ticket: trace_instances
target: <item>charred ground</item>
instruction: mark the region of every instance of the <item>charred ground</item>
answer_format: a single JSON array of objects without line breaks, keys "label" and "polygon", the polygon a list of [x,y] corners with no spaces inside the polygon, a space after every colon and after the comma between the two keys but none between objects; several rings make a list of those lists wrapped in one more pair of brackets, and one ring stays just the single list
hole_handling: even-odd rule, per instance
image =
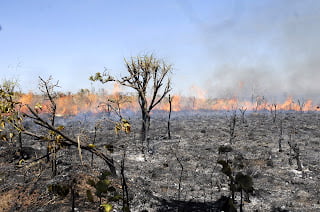
[{"label": "charred ground", "polygon": [[[89,144],[95,139],[95,146],[113,157],[120,177],[120,165],[125,151],[124,170],[129,190],[131,211],[216,211],[225,210],[227,198],[230,194],[228,177],[220,171],[222,166],[217,163],[218,159],[228,161],[234,175],[240,171],[252,177],[254,190],[242,208],[246,211],[320,211],[320,174],[320,150],[320,118],[318,112],[300,112],[292,111],[279,113],[275,123],[269,113],[264,112],[252,113],[247,112],[243,121],[240,113],[237,113],[232,143],[230,143],[230,124],[234,113],[230,111],[218,112],[206,111],[173,112],[171,119],[171,139],[167,139],[167,112],[156,112],[152,114],[150,137],[150,150],[146,149],[139,136],[140,120],[137,114],[123,114],[130,119],[132,130],[130,134],[121,133],[117,136],[114,131],[114,123],[108,121],[104,115],[87,114],[60,118],[56,121],[65,126],[65,132]],[[82,150],[82,163],[76,147],[65,147],[58,152],[58,175],[52,178],[50,166],[44,159],[36,160],[46,154],[46,143],[23,136],[23,151],[17,152],[15,142],[1,142],[0,155],[0,208],[4,211],[71,211],[73,201],[77,211],[97,211],[99,207],[99,200],[94,194],[92,199],[88,198],[88,190],[95,192],[94,188],[87,183],[89,179],[97,181],[100,174],[108,168],[102,160],[94,156],[92,161],[92,154]],[[114,188],[122,195],[122,183],[120,179],[109,177]],[[292,144],[299,148],[302,171],[298,171],[295,155]],[[281,124],[283,129],[282,138],[282,152],[279,152],[279,143]],[[33,123],[25,120],[24,126],[37,130]],[[112,203],[116,210],[121,210],[121,200]],[[240,193],[236,192],[236,201],[240,203]],[[228,151],[219,151],[222,147],[227,147]],[[240,204],[236,204],[238,211]]]}]

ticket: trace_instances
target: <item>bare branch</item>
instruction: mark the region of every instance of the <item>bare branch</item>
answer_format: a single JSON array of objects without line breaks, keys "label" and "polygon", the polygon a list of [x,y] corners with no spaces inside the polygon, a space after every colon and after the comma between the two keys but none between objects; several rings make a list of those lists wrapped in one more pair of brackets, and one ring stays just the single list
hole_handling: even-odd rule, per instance
[{"label": "bare branch", "polygon": [[[69,146],[78,146],[78,142],[65,134],[60,130],[56,128],[49,123],[43,119],[28,105],[26,105],[29,111],[32,115],[24,114],[28,117],[35,121],[35,123],[45,128],[54,132],[58,135],[63,136],[61,137],[65,140],[62,140],[62,145]],[[96,155],[101,158],[106,162],[110,169],[113,174],[116,175],[116,173],[114,163],[112,158],[110,158],[97,149],[96,148],[92,148],[87,145],[82,144],[81,143],[80,148],[88,151]],[[24,134],[32,136],[39,139],[43,139],[44,137],[28,131],[22,131]]]}]

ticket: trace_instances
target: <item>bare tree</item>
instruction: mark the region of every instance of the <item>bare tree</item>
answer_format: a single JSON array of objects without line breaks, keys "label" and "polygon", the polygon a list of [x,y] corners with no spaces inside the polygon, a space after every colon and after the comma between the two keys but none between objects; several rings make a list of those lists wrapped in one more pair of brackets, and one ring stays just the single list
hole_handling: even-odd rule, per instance
[{"label": "bare tree", "polygon": [[258,110],[262,110],[266,108],[266,100],[264,96],[256,96],[256,100],[255,111],[257,112]]},{"label": "bare tree", "polygon": [[[289,159],[289,164],[292,165],[292,158],[296,159],[298,169],[297,167],[298,172],[303,170],[301,161],[300,156],[301,156],[300,149],[297,142],[295,140],[295,135],[298,133],[294,121],[292,125],[290,128],[288,143],[289,147],[290,147],[289,152],[290,150],[289,154],[290,158]],[[292,153],[293,150],[293,155]]]},{"label": "bare tree", "polygon": [[277,105],[278,104],[274,103],[270,105],[269,104],[269,108],[272,118],[274,124],[276,122],[277,114]]},{"label": "bare tree", "polygon": [[247,109],[248,108],[241,106],[243,107],[239,108],[239,110],[241,114],[241,121],[244,125],[245,121],[245,113]]},{"label": "bare tree", "polygon": [[162,102],[161,101],[171,89],[171,82],[169,76],[173,66],[167,64],[165,61],[157,59],[152,55],[144,55],[144,56],[131,57],[129,61],[125,59],[125,66],[126,66],[128,75],[117,79],[110,75],[105,72],[102,74],[98,72],[95,76],[91,76],[89,79],[93,81],[99,81],[102,83],[106,83],[112,81],[116,82],[124,86],[132,88],[136,90],[138,95],[138,99],[141,110],[142,119],[141,138],[143,141],[147,141],[148,133],[150,125],[150,113],[158,103]]},{"label": "bare tree", "polygon": [[[45,98],[45,100],[49,100],[50,103],[47,107],[48,111],[50,112],[50,116],[51,126],[55,127],[55,122],[57,106],[55,100],[58,96],[57,92],[54,92],[55,88],[59,87],[59,82],[57,81],[56,83],[52,82],[53,80],[52,76],[49,77],[48,80],[45,80],[39,76],[39,90],[41,91]],[[54,139],[55,135],[51,133],[50,135],[49,133],[49,140],[51,140],[47,145],[47,162],[51,161],[52,169],[52,175],[55,176],[57,175],[57,157],[58,143],[57,139]],[[52,157],[50,161],[50,153]],[[41,106],[40,109],[42,108]]]},{"label": "bare tree", "polygon": [[298,102],[300,112],[302,113],[305,106],[305,104],[304,100],[299,100],[298,98],[297,102]]}]

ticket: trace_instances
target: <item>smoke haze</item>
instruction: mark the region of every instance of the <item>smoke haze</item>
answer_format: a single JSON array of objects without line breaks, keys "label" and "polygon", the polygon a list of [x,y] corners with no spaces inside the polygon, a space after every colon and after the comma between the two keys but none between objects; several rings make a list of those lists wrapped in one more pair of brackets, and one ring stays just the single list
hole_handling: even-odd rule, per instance
[{"label": "smoke haze", "polygon": [[298,98],[318,98],[320,77],[320,1],[283,1],[260,1],[256,4],[250,4],[246,1],[229,1],[225,20],[217,23],[214,19],[203,20],[196,16],[196,9],[190,6],[183,6],[185,13],[192,14],[188,17],[201,31],[202,40],[212,61],[211,66],[207,69],[206,88],[211,97],[220,97],[237,96],[245,98],[254,95],[262,95],[272,98],[284,98],[291,95]]}]

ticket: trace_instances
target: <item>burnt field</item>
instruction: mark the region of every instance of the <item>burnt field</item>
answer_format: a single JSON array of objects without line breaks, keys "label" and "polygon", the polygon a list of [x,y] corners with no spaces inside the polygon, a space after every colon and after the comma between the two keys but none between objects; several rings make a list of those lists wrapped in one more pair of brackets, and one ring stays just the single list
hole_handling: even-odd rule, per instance
[{"label": "burnt field", "polygon": [[[114,130],[115,123],[109,120],[117,119],[100,114],[88,114],[66,117],[57,117],[56,124],[64,126],[63,132],[76,140],[82,145],[90,145],[113,158],[118,177],[107,176],[110,192],[102,195],[101,203],[110,202],[114,211],[121,211],[123,206],[124,183],[121,176],[125,175],[130,211],[226,211],[229,206],[227,197],[231,196],[230,179],[218,161],[225,161],[231,169],[231,176],[235,177],[240,172],[252,179],[253,185],[247,195],[244,191],[243,211],[320,211],[320,169],[319,165],[320,157],[320,112],[279,112],[275,120],[269,112],[248,112],[243,115],[239,112],[183,111],[171,113],[171,140],[167,136],[168,112],[153,112],[149,137],[149,150],[140,139],[139,133],[141,122],[138,114],[124,113],[124,117],[130,120],[132,131],[128,134],[121,132],[117,135]],[[0,211],[73,211],[98,211],[100,201],[95,188],[89,181],[99,182],[99,175],[109,168],[102,159],[83,149],[80,151],[76,146],[62,147],[57,152],[57,174],[52,177],[51,164],[46,162],[46,158],[39,159],[46,155],[47,143],[23,134],[22,138],[23,150],[19,152],[15,141],[0,141]],[[23,125],[34,132],[43,130],[26,118]],[[241,200],[241,192],[236,189],[234,206],[239,212]]]}]

